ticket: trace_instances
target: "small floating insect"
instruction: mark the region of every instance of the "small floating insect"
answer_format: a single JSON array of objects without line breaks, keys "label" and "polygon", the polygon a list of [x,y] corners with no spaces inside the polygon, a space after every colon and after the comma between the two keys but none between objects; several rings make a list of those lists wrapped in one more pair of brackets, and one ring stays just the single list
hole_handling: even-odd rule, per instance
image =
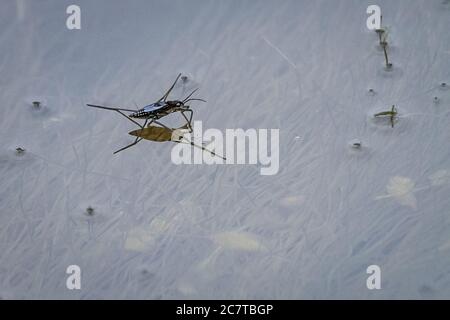
[{"label": "small floating insect", "polygon": [[379,39],[380,45],[383,40],[383,38],[382,37],[385,32],[385,29],[381,28],[377,29],[375,29],[375,31],[378,35],[379,37]]},{"label": "small floating insect", "polygon": [[387,51],[388,44],[387,41],[383,41],[379,44],[382,46],[384,53],[386,69],[390,70],[393,66],[393,65],[390,61],[389,63],[389,59]]},{"label": "small floating insect", "polygon": [[356,149],[360,149],[362,147],[362,143],[359,141],[354,141],[353,140],[352,147]]},{"label": "small floating insect", "polygon": [[34,101],[32,102],[33,108],[38,109],[42,108],[41,107],[41,102],[39,101]]},{"label": "small floating insect", "polygon": [[358,150],[362,148],[362,144],[361,140],[357,139],[354,139],[348,142],[349,147],[353,148],[351,149],[356,149]]},{"label": "small floating insect", "polygon": [[20,155],[19,156],[24,154],[26,150],[25,149],[21,147],[18,147],[15,149],[16,155]]},{"label": "small floating insect", "polygon": [[389,117],[390,119],[391,125],[393,129],[394,126],[394,122],[397,117],[398,113],[397,108],[396,110],[395,105],[392,105],[392,107],[390,111],[385,111],[374,114],[374,117]]},{"label": "small floating insect", "polygon": [[94,214],[94,210],[95,212],[94,208],[93,208],[90,206],[86,209],[85,214],[88,216],[93,216]]},{"label": "small floating insect", "polygon": [[386,29],[382,27],[383,17],[384,16],[380,16],[380,27],[376,29],[375,30],[379,38],[380,46],[382,42],[382,41],[387,39],[387,31]]}]

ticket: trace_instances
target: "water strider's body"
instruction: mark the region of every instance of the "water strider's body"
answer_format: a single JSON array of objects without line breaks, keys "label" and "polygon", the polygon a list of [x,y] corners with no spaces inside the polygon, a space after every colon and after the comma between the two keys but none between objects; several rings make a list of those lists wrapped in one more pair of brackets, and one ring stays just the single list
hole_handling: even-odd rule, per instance
[{"label": "water strider's body", "polygon": [[176,112],[186,111],[191,112],[190,107],[185,105],[183,101],[160,101],[148,105],[141,109],[128,115],[130,118],[141,119],[158,119],[171,113]]}]

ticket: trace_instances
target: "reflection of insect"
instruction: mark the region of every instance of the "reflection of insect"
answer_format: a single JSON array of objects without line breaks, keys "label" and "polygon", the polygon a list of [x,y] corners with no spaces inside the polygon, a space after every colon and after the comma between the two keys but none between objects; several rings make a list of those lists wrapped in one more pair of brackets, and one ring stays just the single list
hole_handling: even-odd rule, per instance
[{"label": "reflection of insect", "polygon": [[390,117],[390,120],[392,128],[394,127],[394,122],[398,114],[397,110],[394,105],[393,105],[390,111],[386,111],[375,114],[374,117]]},{"label": "reflection of insect", "polygon": [[149,125],[149,126],[143,129],[140,129],[129,132],[129,134],[140,138],[156,142],[163,142],[170,141],[178,143],[188,144],[200,149],[203,151],[226,160],[226,158],[217,154],[213,151],[206,149],[202,144],[201,146],[194,143],[190,138],[185,138],[185,133],[190,131],[189,130],[186,125],[176,129],[172,129],[154,126]]},{"label": "reflection of insect", "polygon": [[[109,107],[97,105],[87,104],[87,106],[97,108],[116,111],[117,112],[143,129],[148,125],[149,126],[154,122],[162,127],[170,130],[169,128],[160,122],[158,120],[172,113],[180,112],[186,121],[186,126],[192,133],[192,126],[191,124],[193,115],[193,111],[187,103],[191,101],[199,101],[206,102],[204,99],[190,98],[198,89],[193,90],[184,100],[167,100],[168,96],[175,86],[181,75],[179,73],[175,81],[165,94],[156,102],[148,105],[141,109],[137,110]],[[124,150],[140,142],[143,138],[138,136],[133,143],[114,152],[114,154]],[[145,120],[144,124],[142,125],[133,119],[141,119]],[[121,111],[133,112],[128,115],[125,114]],[[187,117],[185,113],[190,113],[189,118]]]}]

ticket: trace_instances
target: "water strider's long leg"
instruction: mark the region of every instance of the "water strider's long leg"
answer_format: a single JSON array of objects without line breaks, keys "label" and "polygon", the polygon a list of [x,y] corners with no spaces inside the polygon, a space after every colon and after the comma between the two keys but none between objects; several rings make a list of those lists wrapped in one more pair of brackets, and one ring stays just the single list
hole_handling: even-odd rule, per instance
[{"label": "water strider's long leg", "polygon": [[130,148],[130,147],[135,145],[142,140],[143,140],[143,138],[137,137],[134,142],[114,152],[113,154],[115,154],[124,150]]},{"label": "water strider's long leg", "polygon": [[123,116],[135,124],[139,126],[139,127],[143,129],[144,127],[136,121],[132,119],[120,111],[118,110],[114,110],[116,111]]},{"label": "water strider's long leg", "polygon": [[191,113],[190,114],[189,123],[192,123],[193,113],[193,111],[194,110],[190,109],[186,111]]},{"label": "water strider's long leg", "polygon": [[174,87],[181,75],[181,73],[179,73],[175,81],[165,94],[158,100],[158,102],[162,101],[166,101],[167,98],[170,93],[173,89]]},{"label": "water strider's long leg", "polygon": [[[182,143],[184,143],[192,145],[192,146],[200,149],[209,153],[214,156],[218,157],[226,161],[226,157],[221,156],[210,150],[205,148],[206,147],[200,146],[198,145],[193,142],[186,139],[187,138],[181,137],[183,138],[179,141]],[[182,140],[187,141],[185,142],[181,142]]]},{"label": "water strider's long leg", "polygon": [[[181,111],[182,116],[184,117],[187,122],[188,128],[190,133],[191,132],[193,131],[192,127],[192,123],[191,123],[193,115],[193,111],[192,110],[189,110],[185,111]],[[185,112],[186,112],[189,111],[190,113],[190,118],[188,119],[184,113]]]}]

